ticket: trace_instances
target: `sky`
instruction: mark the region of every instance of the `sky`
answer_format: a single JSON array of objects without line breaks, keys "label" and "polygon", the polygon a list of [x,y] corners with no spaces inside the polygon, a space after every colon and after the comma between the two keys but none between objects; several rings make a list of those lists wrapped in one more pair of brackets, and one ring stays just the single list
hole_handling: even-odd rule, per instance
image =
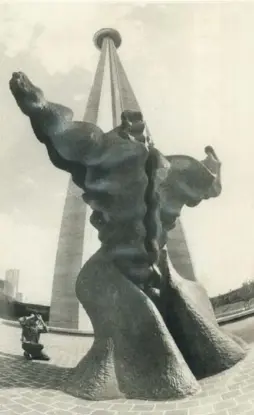
[{"label": "sky", "polygon": [[[248,279],[254,278],[254,91],[254,4],[249,2],[146,3],[72,3],[48,2],[26,3],[0,4],[0,190],[0,278],[4,278],[5,270],[9,268],[20,269],[20,288],[25,300],[48,304],[50,299],[57,242],[69,175],[51,166],[44,147],[34,137],[28,119],[19,110],[9,90],[8,83],[13,71],[22,70],[42,89],[49,100],[67,105],[74,110],[75,119],[82,118],[99,55],[92,42],[93,34],[102,27],[113,27],[121,32],[123,41],[118,53],[135,92],[156,145],[165,154],[184,154],[203,159],[205,145],[213,145],[222,163],[222,193],[219,198],[203,202],[196,208],[184,208],[182,218],[197,277],[204,285],[211,296],[236,288]],[[111,127],[110,105],[105,91],[103,98],[103,108],[98,123],[105,131]],[[84,260],[97,248],[96,235],[88,227],[84,249]]]}]

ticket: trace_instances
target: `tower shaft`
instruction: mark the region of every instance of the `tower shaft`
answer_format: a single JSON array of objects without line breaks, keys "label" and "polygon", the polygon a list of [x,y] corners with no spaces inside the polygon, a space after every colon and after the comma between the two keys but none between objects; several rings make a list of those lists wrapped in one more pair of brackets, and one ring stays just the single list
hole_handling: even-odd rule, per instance
[{"label": "tower shaft", "polygon": [[[54,271],[49,323],[51,327],[78,329],[79,323],[79,304],[75,292],[75,284],[77,276],[80,271],[82,263],[86,215],[87,211],[86,206],[81,196],[82,192],[74,183],[71,177],[69,180],[67,193],[64,206],[60,230]],[[88,100],[84,117],[85,121],[96,124],[97,122],[106,57],[106,45],[103,45],[93,83]]]}]

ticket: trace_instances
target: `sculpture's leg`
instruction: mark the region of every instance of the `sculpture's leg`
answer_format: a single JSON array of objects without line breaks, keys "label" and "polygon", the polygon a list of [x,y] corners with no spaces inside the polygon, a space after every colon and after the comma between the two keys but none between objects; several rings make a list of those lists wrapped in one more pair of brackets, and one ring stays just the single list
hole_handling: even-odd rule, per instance
[{"label": "sculpture's leg", "polygon": [[95,340],[91,349],[74,370],[65,387],[66,391],[76,396],[93,399],[105,399],[122,396],[130,398],[157,399],[166,399],[182,397],[195,393],[199,389],[199,385],[187,365],[152,301],[133,284],[119,272],[101,248],[84,266],[77,280],[76,289],[78,298],[83,305],[91,320],[94,328]]},{"label": "sculpture's leg", "polygon": [[87,354],[79,363],[76,368],[74,368],[73,373],[66,383],[64,388],[66,392],[82,398],[96,400],[100,400],[117,398],[121,398],[122,395],[119,389],[116,377],[114,365],[113,343],[111,338],[104,338],[95,336],[94,342],[91,348]]},{"label": "sculpture's leg", "polygon": [[169,330],[176,342],[190,368],[196,377],[200,378],[218,373],[231,367],[245,357],[247,348],[241,339],[237,339],[224,331],[217,323],[210,301],[204,288],[198,282],[186,280],[181,277],[175,272],[170,272],[167,263],[167,259],[165,251],[163,251],[164,258],[162,267],[164,280],[161,292],[160,309]]}]

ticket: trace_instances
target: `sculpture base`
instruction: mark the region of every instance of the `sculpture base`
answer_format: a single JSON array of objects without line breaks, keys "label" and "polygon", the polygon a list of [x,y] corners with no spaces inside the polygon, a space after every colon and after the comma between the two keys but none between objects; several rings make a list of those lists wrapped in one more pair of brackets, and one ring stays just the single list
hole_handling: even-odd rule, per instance
[{"label": "sculpture base", "polygon": [[[165,287],[161,301],[167,304],[168,314],[164,316],[165,322],[152,301],[141,291],[121,274],[101,249],[85,264],[77,280],[76,290],[79,301],[83,304],[93,324],[95,337],[93,345],[88,353],[73,370],[64,387],[65,392],[84,399],[101,400],[125,397],[129,398],[159,400],[179,399],[196,393],[200,388],[197,378],[217,373],[232,366],[245,356],[244,344],[239,344],[222,331],[218,325],[212,311],[209,307],[209,299],[205,297],[205,292],[198,283],[187,281],[178,276],[177,278],[166,278]],[[192,283],[192,290],[188,284]]]}]

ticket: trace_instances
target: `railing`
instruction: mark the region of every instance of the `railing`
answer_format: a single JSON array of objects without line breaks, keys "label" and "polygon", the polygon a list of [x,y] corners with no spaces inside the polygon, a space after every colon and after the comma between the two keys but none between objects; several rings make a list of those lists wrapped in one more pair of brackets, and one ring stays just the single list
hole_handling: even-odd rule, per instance
[{"label": "railing", "polygon": [[229,322],[232,322],[243,318],[246,317],[254,315],[254,307],[247,309],[238,310],[234,313],[229,313],[222,315],[216,316],[217,320],[218,323],[221,324]]}]

